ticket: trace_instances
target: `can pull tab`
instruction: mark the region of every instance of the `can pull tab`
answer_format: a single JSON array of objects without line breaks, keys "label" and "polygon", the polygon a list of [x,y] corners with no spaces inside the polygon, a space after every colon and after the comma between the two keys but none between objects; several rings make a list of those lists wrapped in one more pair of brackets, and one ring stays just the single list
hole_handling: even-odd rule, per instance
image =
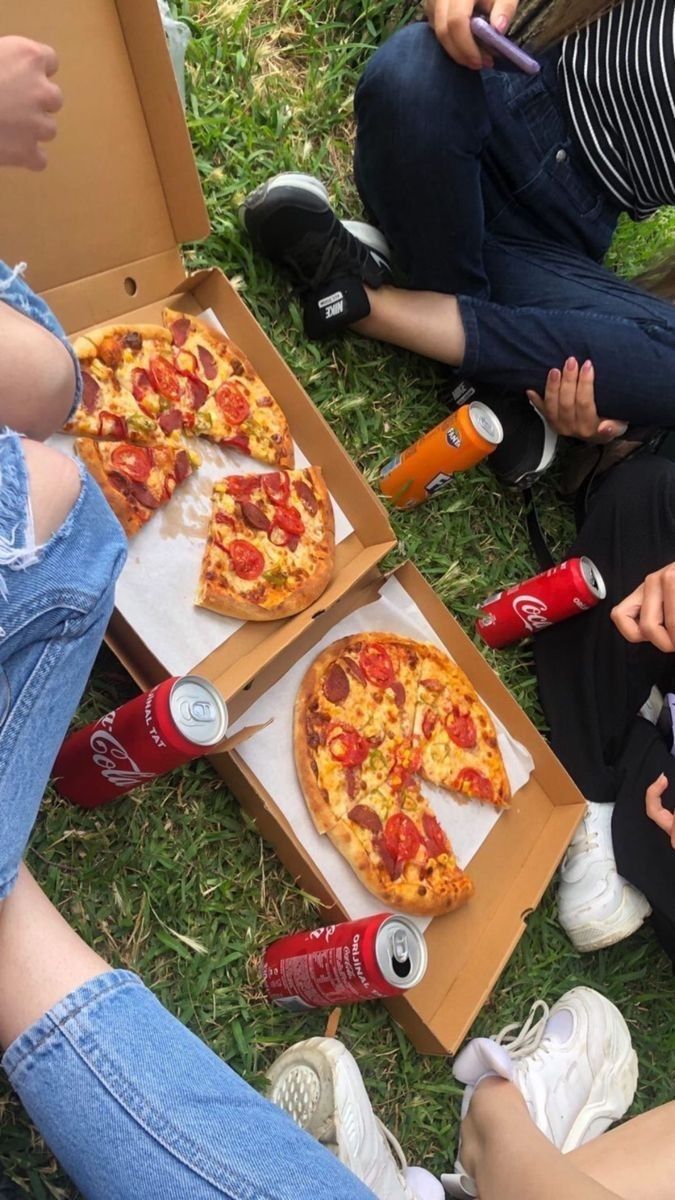
[{"label": "can pull tab", "polygon": [[398,929],[393,931],[390,942],[390,947],[392,959],[392,965],[395,975],[400,978],[405,978],[410,974],[411,968],[411,964],[407,934],[404,930]]},{"label": "can pull tab", "polygon": [[214,712],[213,707],[208,701],[198,700],[191,700],[186,698],[181,701],[179,706],[181,719],[186,725],[203,724],[210,722],[214,717]]}]

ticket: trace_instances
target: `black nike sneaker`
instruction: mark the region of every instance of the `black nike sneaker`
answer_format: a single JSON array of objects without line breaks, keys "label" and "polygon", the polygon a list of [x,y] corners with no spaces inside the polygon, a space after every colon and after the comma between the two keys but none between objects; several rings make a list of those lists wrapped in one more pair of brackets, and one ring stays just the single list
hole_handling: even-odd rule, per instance
[{"label": "black nike sneaker", "polygon": [[366,317],[371,312],[365,286],[375,289],[391,281],[390,255],[386,241],[376,228],[361,222],[341,222],[331,208],[327,191],[319,180],[304,174],[284,173],[274,177],[248,195],[240,209],[241,221],[257,249],[289,274],[302,300],[305,331],[310,338],[319,339],[333,336],[349,325]]},{"label": "black nike sneaker", "polygon": [[486,463],[502,485],[523,490],[530,487],[551,465],[555,457],[558,443],[558,435],[539,412],[526,398],[511,394],[501,389],[467,381],[455,375],[448,389],[444,390],[443,397],[453,410],[474,399],[485,403],[499,419],[504,433],[503,442],[486,458]]}]

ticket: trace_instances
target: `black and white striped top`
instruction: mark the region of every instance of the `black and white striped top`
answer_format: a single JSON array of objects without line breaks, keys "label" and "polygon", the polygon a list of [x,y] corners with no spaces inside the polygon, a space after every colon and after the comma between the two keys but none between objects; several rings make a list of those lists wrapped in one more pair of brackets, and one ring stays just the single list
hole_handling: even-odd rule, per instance
[{"label": "black and white striped top", "polygon": [[675,205],[675,0],[625,0],[587,28],[567,37],[563,43],[560,70],[573,127],[591,167],[606,189],[635,219],[643,219],[662,205]]}]

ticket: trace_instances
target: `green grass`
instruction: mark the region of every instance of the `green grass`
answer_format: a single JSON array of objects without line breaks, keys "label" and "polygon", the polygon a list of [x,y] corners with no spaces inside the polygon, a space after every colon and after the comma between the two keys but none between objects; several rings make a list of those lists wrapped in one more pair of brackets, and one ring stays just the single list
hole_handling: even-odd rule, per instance
[{"label": "green grass", "polygon": [[[433,368],[415,357],[352,338],[324,348],[306,343],[298,314],[273,272],[252,251],[237,225],[237,203],[247,191],[275,170],[298,168],[321,174],[342,212],[359,215],[349,168],[353,135],[350,106],[357,77],[372,48],[404,17],[404,6],[385,0],[247,0],[182,0],[177,7],[191,24],[189,121],[213,223],[209,242],[189,250],[190,265],[216,264],[238,279],[245,299],[368,478],[374,482],[380,463],[442,417]],[[197,763],[154,783],[110,809],[82,814],[49,794],[32,841],[30,864],[48,893],[80,933],[114,964],[137,970],[167,1005],[255,1085],[274,1056],[294,1040],[323,1032],[326,1014],[291,1017],[263,1001],[254,963],[265,943],[284,932],[318,923],[317,909],[296,886],[206,763]],[[641,1084],[634,1112],[671,1098],[675,1064],[672,972],[649,930],[602,954],[578,957],[557,925],[551,888],[476,1024],[476,1032],[490,1032],[523,1015],[538,995],[550,1001],[576,983],[597,987],[618,1003],[629,1022],[641,1061]],[[484,470],[464,475],[429,507],[393,519],[399,543],[392,562],[411,557],[470,633],[475,602],[502,583],[529,575],[536,568],[524,532],[521,500],[499,490]],[[344,1010],[340,1034],[357,1056],[376,1109],[400,1139],[410,1159],[446,1169],[455,1151],[459,1092],[446,1059],[420,1057],[378,1003]],[[0,1163],[38,1199],[75,1195],[8,1091],[0,1093]],[[626,222],[616,240],[614,264],[630,274],[673,236],[673,214],[662,215],[637,228]],[[108,652],[102,651],[76,720],[82,724],[133,694],[133,685]],[[528,649],[490,656],[493,665],[542,728]],[[572,527],[550,484],[542,487],[543,519],[561,552]]]}]

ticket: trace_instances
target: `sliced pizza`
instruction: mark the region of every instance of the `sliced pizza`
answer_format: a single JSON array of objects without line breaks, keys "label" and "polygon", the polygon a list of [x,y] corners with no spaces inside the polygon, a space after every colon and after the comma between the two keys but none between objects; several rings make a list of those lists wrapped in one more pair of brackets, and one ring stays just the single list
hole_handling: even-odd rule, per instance
[{"label": "sliced pizza", "polygon": [[213,491],[211,520],[196,599],[197,604],[225,615],[243,620],[269,621],[292,615],[305,609],[322,594],[333,574],[335,551],[334,521],[332,503],[319,468],[310,467],[295,471],[228,477],[216,484]]},{"label": "sliced pizza", "polygon": [[149,521],[155,511],[170,500],[176,487],[186,479],[199,462],[198,456],[179,443],[166,442],[141,446],[132,443],[78,438],[75,443],[76,451],[100,487],[128,536],[133,536]]}]

